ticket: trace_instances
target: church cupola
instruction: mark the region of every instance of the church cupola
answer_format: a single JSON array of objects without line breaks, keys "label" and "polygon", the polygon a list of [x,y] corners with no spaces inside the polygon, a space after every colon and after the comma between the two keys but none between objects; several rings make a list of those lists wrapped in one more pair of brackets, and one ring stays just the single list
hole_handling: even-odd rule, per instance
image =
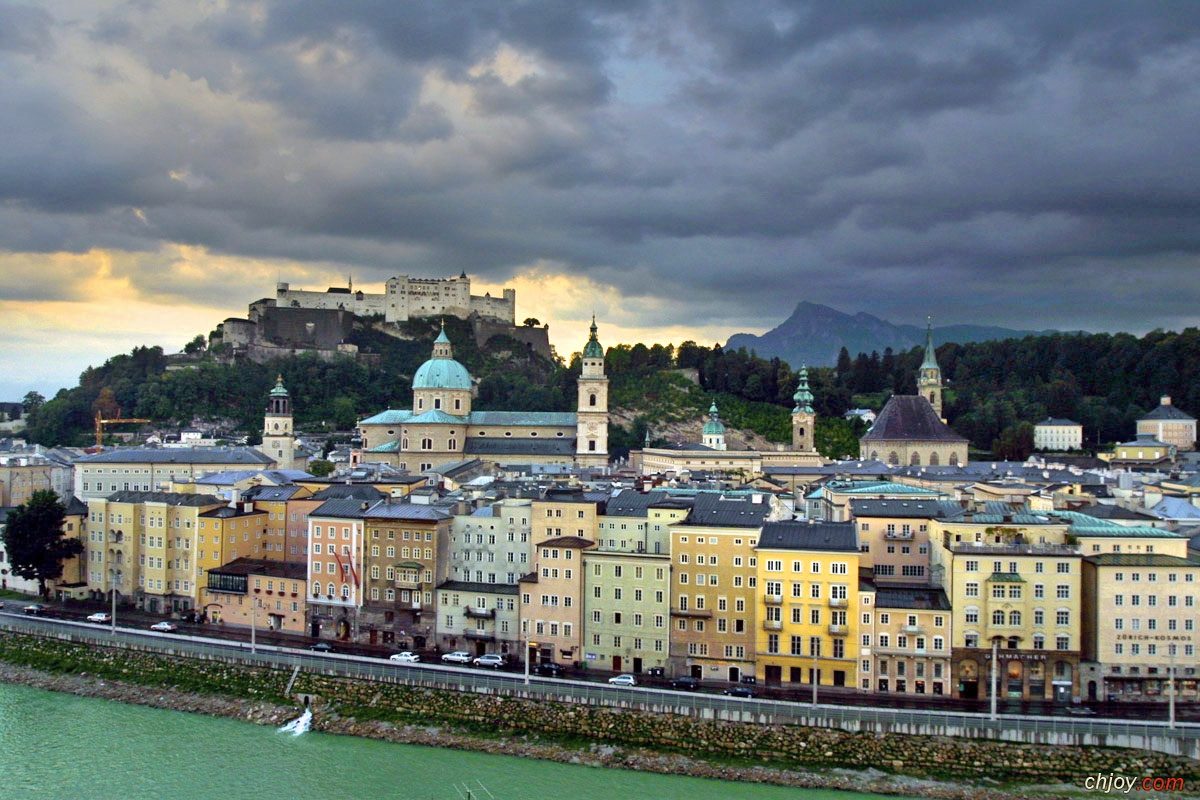
[{"label": "church cupola", "polygon": [[295,445],[292,413],[289,394],[284,386],[281,374],[269,394],[267,408],[264,417],[261,451],[275,461],[277,469],[290,469],[294,467]]},{"label": "church cupola", "polygon": [[806,366],[802,366],[798,375],[798,385],[793,397],[795,404],[792,413],[793,450],[803,452],[815,452],[815,442],[814,433],[816,417],[813,405],[814,396],[811,391],[808,384],[808,374]]},{"label": "church cupola", "polygon": [[702,428],[702,444],[714,450],[721,451],[726,451],[725,433],[726,429],[720,419],[718,409],[714,400],[709,410],[709,418]]}]

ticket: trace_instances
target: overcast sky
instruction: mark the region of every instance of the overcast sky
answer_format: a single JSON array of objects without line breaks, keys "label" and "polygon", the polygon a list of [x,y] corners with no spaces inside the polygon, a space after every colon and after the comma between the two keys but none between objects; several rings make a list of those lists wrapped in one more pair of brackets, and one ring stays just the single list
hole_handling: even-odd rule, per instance
[{"label": "overcast sky", "polygon": [[49,3],[0,2],[0,400],[75,384],[80,370],[143,343],[174,351],[283,282],[315,290],[346,283],[377,292],[392,274],[445,278],[466,270],[480,291],[516,287],[519,314],[551,323],[551,339],[564,356],[580,348],[594,310],[604,342],[718,342],[739,331],[762,333],[782,321],[800,299],[909,324],[977,322],[1027,328],[1147,331],[1196,325],[1200,315],[1200,2],[1137,2],[709,2],[702,0],[491,2],[369,0],[301,2],[59,0]]}]

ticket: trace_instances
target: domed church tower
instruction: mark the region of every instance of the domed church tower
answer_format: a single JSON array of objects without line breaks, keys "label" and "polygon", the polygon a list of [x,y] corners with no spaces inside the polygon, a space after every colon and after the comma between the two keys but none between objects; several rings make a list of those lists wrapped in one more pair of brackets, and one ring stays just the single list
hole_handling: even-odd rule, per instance
[{"label": "domed church tower", "polygon": [[293,421],[289,394],[284,386],[281,374],[270,393],[264,420],[261,451],[276,462],[276,469],[287,470],[293,469],[295,448]]},{"label": "domed church tower", "polygon": [[806,366],[801,366],[798,378],[798,386],[793,398],[796,404],[792,412],[793,450],[799,452],[815,452],[814,432],[816,417],[812,404],[814,397],[808,386],[808,375]]},{"label": "domed church tower", "polygon": [[432,357],[417,370],[413,378],[413,415],[420,415],[433,410],[438,410],[454,416],[468,416],[471,410],[471,376],[465,367],[453,358],[452,346],[443,326],[433,346]]},{"label": "domed church tower", "polygon": [[929,401],[938,417],[944,420],[942,412],[942,382],[940,369],[936,357],[931,328],[931,321],[927,325],[927,331],[924,360],[920,367],[918,379],[918,394]]},{"label": "domed church tower", "polygon": [[589,339],[582,353],[582,369],[578,384],[578,399],[576,449],[576,463],[581,466],[602,466],[608,463],[607,443],[608,439],[608,381],[604,369],[604,351],[597,337],[597,326],[593,315]]},{"label": "domed church tower", "polygon": [[709,419],[704,425],[702,431],[702,444],[716,451],[723,451],[727,450],[725,439],[725,427],[719,417],[718,409],[714,400],[709,410]]}]

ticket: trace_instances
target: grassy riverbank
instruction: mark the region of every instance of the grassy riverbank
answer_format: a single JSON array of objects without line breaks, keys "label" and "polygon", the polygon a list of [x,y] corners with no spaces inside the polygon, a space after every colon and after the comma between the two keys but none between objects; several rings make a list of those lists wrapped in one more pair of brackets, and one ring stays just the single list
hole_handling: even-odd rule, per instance
[{"label": "grassy riverbank", "polygon": [[[1107,774],[1183,777],[1188,788],[1200,786],[1200,763],[1142,751],[1086,747],[1066,748],[916,736],[857,734],[835,729],[740,724],[503,696],[420,689],[396,684],[351,680],[301,672],[291,692],[314,697],[315,730],[396,741],[705,777],[944,798],[993,798],[1065,796],[1020,788],[1024,785],[1081,785],[1085,775]],[[262,724],[280,724],[297,715],[295,699],[285,695],[291,671],[85,645],[8,633],[0,635],[0,680],[166,708],[247,719]]]}]

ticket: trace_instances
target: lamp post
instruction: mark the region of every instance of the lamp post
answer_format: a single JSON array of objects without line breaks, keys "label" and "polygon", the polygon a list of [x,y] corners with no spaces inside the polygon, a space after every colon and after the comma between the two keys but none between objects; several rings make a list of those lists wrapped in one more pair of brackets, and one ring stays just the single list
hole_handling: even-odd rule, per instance
[{"label": "lamp post", "polygon": [[1168,645],[1168,650],[1170,659],[1168,676],[1170,681],[1169,690],[1169,728],[1175,729],[1175,665],[1176,645],[1172,643]]},{"label": "lamp post", "polygon": [[819,646],[820,640],[814,636],[811,641],[811,645],[813,664],[811,672],[812,686],[812,705],[815,709],[818,705],[819,668],[818,670]]},{"label": "lamp post", "polygon": [[112,580],[111,593],[110,632],[115,633],[116,621],[116,605],[117,587],[121,578],[121,571],[114,568],[110,570],[110,576]]},{"label": "lamp post", "polygon": [[252,598],[251,617],[251,636],[250,641],[252,653],[256,653],[256,610],[258,606],[258,598]]},{"label": "lamp post", "polygon": [[527,638],[525,642],[524,663],[524,684],[529,686],[530,678],[530,664],[531,658],[530,654],[532,649],[537,647],[537,643],[531,642]]},{"label": "lamp post", "polygon": [[998,679],[998,645],[1001,637],[992,636],[992,653],[990,683],[990,720],[997,720],[997,701]]}]

